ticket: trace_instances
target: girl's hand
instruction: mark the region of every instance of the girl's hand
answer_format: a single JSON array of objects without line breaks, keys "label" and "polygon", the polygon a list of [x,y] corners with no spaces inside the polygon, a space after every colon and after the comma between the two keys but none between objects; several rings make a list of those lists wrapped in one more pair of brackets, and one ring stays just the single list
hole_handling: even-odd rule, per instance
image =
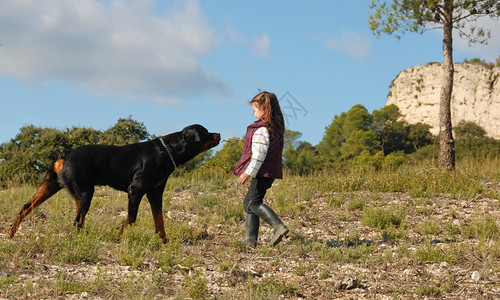
[{"label": "girl's hand", "polygon": [[241,174],[238,180],[238,184],[244,184],[250,177],[250,176],[244,173],[242,174]]}]

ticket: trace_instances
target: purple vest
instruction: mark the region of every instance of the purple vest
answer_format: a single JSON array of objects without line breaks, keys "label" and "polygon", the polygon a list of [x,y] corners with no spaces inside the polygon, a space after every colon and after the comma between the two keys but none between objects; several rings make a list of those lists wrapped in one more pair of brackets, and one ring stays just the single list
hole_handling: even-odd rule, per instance
[{"label": "purple vest", "polygon": [[[270,140],[269,148],[266,157],[257,174],[257,177],[268,177],[278,179],[283,179],[282,168],[282,155],[284,143],[283,137],[284,136],[272,128],[268,128]],[[245,136],[244,147],[241,157],[235,168],[234,173],[236,175],[242,175],[250,163],[252,154],[251,145],[252,147],[252,138],[256,130],[261,127],[266,126],[266,122],[264,120],[260,120],[253,123],[247,127],[247,132]]]}]

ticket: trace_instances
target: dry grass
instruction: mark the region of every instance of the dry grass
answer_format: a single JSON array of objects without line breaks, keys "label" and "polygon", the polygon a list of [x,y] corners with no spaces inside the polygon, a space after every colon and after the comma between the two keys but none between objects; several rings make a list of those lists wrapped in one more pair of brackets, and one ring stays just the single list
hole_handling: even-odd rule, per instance
[{"label": "dry grass", "polygon": [[[241,202],[248,187],[235,184],[236,178],[216,168],[205,168],[194,173],[171,178],[164,195],[164,214],[169,242],[165,246],[155,234],[149,204],[145,200],[141,205],[137,223],[120,234],[119,228],[125,217],[126,195],[107,188],[98,188],[83,230],[79,232],[72,226],[74,202],[64,190],[46,202],[24,221],[14,239],[7,239],[3,233],[0,237],[0,298],[14,299],[81,298],[124,299],[156,299],[215,298],[219,299],[376,298],[385,296],[391,298],[440,297],[457,298],[493,298],[500,293],[500,167],[460,167],[453,174],[430,168],[404,168],[394,171],[351,170],[333,173],[324,172],[304,177],[290,176],[275,183],[266,200],[278,213],[292,231],[277,248],[265,245],[272,235],[268,225],[262,225],[257,250],[246,249],[240,241],[244,234],[244,216]],[[0,232],[4,233],[21,207],[35,190],[33,186],[21,186],[0,191]],[[479,272],[479,281],[470,278],[474,271]]]}]

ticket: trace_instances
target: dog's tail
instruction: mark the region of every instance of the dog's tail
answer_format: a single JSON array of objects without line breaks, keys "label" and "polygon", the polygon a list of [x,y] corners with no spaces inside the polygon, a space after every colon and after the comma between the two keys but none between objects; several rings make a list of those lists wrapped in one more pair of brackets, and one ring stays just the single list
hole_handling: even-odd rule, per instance
[{"label": "dog's tail", "polygon": [[58,174],[63,167],[64,163],[64,158],[68,154],[67,150],[59,155],[59,157],[54,164],[50,166],[42,182],[35,193],[30,200],[23,206],[16,219],[12,224],[10,228],[6,234],[11,238],[14,236],[20,224],[26,216],[30,213],[38,206],[44,202],[48,199],[53,195],[63,188],[58,182]]}]

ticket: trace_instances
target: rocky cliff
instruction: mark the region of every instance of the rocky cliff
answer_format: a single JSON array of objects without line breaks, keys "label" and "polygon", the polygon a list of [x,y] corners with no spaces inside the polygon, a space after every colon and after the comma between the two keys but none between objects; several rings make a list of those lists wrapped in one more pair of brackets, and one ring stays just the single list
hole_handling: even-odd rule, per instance
[{"label": "rocky cliff", "polygon": [[[457,124],[460,120],[472,121],[485,129],[489,137],[500,139],[500,67],[489,68],[482,65],[465,63],[457,63],[455,67],[454,82],[451,107],[452,124]],[[410,123],[422,122],[431,126],[431,133],[435,135],[439,134],[439,102],[442,83],[442,69],[440,63],[430,63],[424,66],[416,66],[403,71],[398,75],[391,85],[386,105],[393,104],[398,106],[404,119]]]}]

